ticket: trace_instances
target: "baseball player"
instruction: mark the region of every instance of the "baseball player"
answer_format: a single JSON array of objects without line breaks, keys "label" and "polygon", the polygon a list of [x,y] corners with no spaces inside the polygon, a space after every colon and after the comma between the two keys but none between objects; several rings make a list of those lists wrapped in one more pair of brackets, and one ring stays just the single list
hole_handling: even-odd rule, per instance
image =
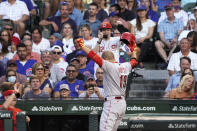
[{"label": "baseball player", "polygon": [[[132,68],[133,67],[137,65],[137,62],[135,58],[132,58],[130,62],[120,63],[116,62],[114,55],[111,51],[103,51],[102,56],[102,58],[99,56],[92,50],[85,46],[83,40],[78,38],[78,42],[84,52],[86,52],[89,58],[93,59],[99,66],[103,68],[104,71],[103,76],[103,85],[105,97],[105,100],[103,110],[100,121],[100,131],[116,131],[123,116],[124,116],[126,109],[125,93],[126,89],[127,81],[128,76]],[[128,46],[133,53],[135,47],[136,47],[135,41],[135,37],[130,33],[128,32],[124,32],[126,33],[123,33],[120,40]]]}]

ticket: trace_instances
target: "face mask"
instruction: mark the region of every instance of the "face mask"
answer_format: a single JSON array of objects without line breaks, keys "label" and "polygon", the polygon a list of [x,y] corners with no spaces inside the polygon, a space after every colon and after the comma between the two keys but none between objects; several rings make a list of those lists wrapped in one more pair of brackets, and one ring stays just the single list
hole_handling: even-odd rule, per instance
[{"label": "face mask", "polygon": [[15,83],[16,81],[16,76],[12,76],[8,77],[8,82]]}]

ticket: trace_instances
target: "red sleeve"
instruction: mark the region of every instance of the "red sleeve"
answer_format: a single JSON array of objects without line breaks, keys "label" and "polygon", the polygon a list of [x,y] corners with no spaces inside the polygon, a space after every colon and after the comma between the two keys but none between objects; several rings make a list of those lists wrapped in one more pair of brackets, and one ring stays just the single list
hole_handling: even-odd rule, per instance
[{"label": "red sleeve", "polygon": [[101,68],[103,64],[103,61],[101,57],[97,55],[94,51],[91,50],[88,54],[88,57],[95,61]]}]

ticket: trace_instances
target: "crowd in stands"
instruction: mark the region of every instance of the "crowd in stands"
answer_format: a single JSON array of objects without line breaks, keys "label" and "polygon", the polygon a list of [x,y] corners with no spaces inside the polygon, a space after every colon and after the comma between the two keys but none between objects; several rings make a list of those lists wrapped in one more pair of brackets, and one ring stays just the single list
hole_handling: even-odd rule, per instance
[{"label": "crowd in stands", "polygon": [[[88,58],[85,52],[83,52],[78,44],[77,39],[82,38],[87,46],[101,56],[103,51],[108,50],[112,51],[117,62],[128,62],[131,57],[136,57],[139,63],[136,69],[146,69],[144,62],[150,54],[161,58],[161,63],[156,65],[160,69],[168,70],[169,74],[169,80],[164,97],[174,99],[195,98],[195,81],[197,81],[197,75],[195,71],[197,68],[197,9],[196,0],[188,2],[185,0],[0,0],[0,83],[9,82],[13,84],[17,84],[22,99],[50,99],[52,98],[64,100],[75,99],[103,99],[106,97],[103,89],[103,69],[99,67],[96,63]],[[133,52],[125,45],[120,41],[120,37],[123,32],[131,32],[135,36],[137,48]],[[189,11],[183,7],[189,4],[193,5]],[[1,90],[0,97],[4,94]]]}]

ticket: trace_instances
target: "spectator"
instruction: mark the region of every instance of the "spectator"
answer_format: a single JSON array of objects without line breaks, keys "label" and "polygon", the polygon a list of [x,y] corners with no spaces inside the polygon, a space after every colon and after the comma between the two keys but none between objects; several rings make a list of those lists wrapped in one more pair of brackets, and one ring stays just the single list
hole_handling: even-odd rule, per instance
[{"label": "spectator", "polygon": [[[99,12],[96,14],[96,18],[101,22],[103,22],[104,19],[107,18],[108,14],[107,13],[104,9],[101,8],[101,0],[93,0],[93,3],[96,3],[98,6],[97,11]],[[90,15],[88,10],[86,11],[85,11],[83,19],[86,20],[84,19],[89,19],[89,15]]]},{"label": "spectator", "polygon": [[[107,18],[103,21],[106,22],[110,22],[110,24],[111,24],[113,28],[117,28],[120,23],[122,25],[121,28],[126,28],[127,33],[129,29],[130,31],[130,26],[129,22],[128,22],[121,18],[120,14],[119,13],[114,11],[115,12],[111,12],[109,15],[109,18]],[[118,29],[120,29],[119,27]]]},{"label": "spectator", "polygon": [[[74,0],[64,0],[64,3],[65,1],[68,5],[68,9],[69,17],[76,22],[76,24],[78,27],[83,19],[83,16],[81,12],[80,13],[80,9],[79,11],[76,7],[75,9],[74,2]],[[59,10],[58,11],[56,14],[56,16],[59,16],[61,14]]]},{"label": "spectator", "polygon": [[22,38],[23,42],[25,40],[32,40],[32,36],[31,33],[27,32],[23,34]]},{"label": "spectator", "polygon": [[62,35],[59,33],[54,33],[51,35],[50,36],[48,39],[50,43],[50,47],[52,47],[54,45],[55,41],[60,40],[62,40]]},{"label": "spectator", "polygon": [[[174,16],[181,21],[182,21],[183,25],[186,26],[188,21],[188,15],[185,11],[181,9],[181,4],[180,0],[172,0],[172,3],[169,5],[174,7]],[[159,23],[165,19],[167,18],[167,16],[166,12],[162,12],[158,22]]]},{"label": "spectator", "polygon": [[67,66],[68,66],[68,63],[63,60],[61,60],[61,57],[60,59],[62,52],[62,48],[60,46],[56,45],[55,44],[52,48],[52,61],[53,65],[59,66],[62,73],[63,74],[65,74]]},{"label": "spectator", "polygon": [[85,10],[84,4],[83,0],[74,0],[74,4],[75,8],[79,10],[82,14],[82,16]]},{"label": "spectator", "polygon": [[92,31],[92,35],[93,37],[97,37],[98,33],[98,31],[100,27],[101,22],[96,18],[96,16],[98,13],[98,5],[95,3],[91,3],[89,6],[88,12],[89,14],[89,18],[88,19],[84,19],[80,24],[80,26],[84,25],[85,24],[89,24],[89,26],[90,26]]},{"label": "spectator", "polygon": [[197,53],[197,32],[196,31],[192,31],[188,33],[187,38],[191,46],[191,51],[195,53]]},{"label": "spectator", "polygon": [[[191,71],[190,65],[191,67],[191,59],[188,57],[181,57],[180,60],[180,69],[182,69],[178,72],[177,72],[171,76],[170,77],[170,78],[168,82],[168,84],[165,90],[165,91],[167,95],[169,91],[177,87],[178,87],[179,83],[181,79],[182,74],[184,74],[184,72],[186,69],[190,69]],[[197,72],[195,71],[194,73],[195,77],[195,81],[197,81]]]},{"label": "spectator", "polygon": [[106,0],[101,0],[101,3],[100,4],[102,9],[104,9],[107,13],[108,14],[109,14],[108,10],[109,8],[108,1]]},{"label": "spectator", "polygon": [[[17,70],[18,66],[17,68],[17,64],[15,60],[10,60],[7,62],[7,66],[6,70],[11,70],[15,71],[16,73],[16,83],[21,83],[19,84],[25,85],[27,79],[25,75],[21,74],[16,72]],[[2,83],[6,81],[6,75],[4,75],[0,77],[0,83]]]},{"label": "spectator", "polygon": [[181,99],[185,100],[192,99],[193,93],[194,95],[194,90],[195,86],[194,77],[191,75],[185,75],[181,80],[179,86],[171,91],[169,97],[171,99]]},{"label": "spectator", "polygon": [[8,19],[4,19],[2,23],[3,27],[3,29],[7,30],[10,34],[10,37],[14,36],[18,38],[20,41],[20,36],[19,35],[16,31],[14,22],[13,21]]},{"label": "spectator", "polygon": [[180,51],[176,53],[173,53],[173,54],[170,59],[169,62],[168,66],[167,68],[170,76],[178,71],[180,71],[180,58],[184,56],[186,56],[190,58],[191,60],[191,68],[192,70],[196,70],[197,68],[197,62],[196,64],[197,58],[197,54],[190,51],[190,45],[187,38],[183,38],[180,42]]},{"label": "spectator", "polygon": [[70,100],[70,90],[68,84],[64,84],[60,85],[60,100]]},{"label": "spectator", "polygon": [[62,27],[61,33],[63,38],[62,41],[64,45],[63,46],[64,52],[66,55],[74,51],[75,49],[73,42],[73,35],[74,37],[73,30],[71,24],[67,23],[64,23]]},{"label": "spectator", "polygon": [[165,10],[165,6],[171,3],[172,0],[159,0],[157,3],[158,7],[158,11],[161,12]]},{"label": "spectator", "polygon": [[93,61],[91,59],[87,64],[87,56],[85,52],[80,50],[81,51],[77,51],[76,54],[76,58],[79,59],[80,63],[80,65],[79,72],[86,76],[94,75],[94,65],[95,65]]},{"label": "spectator", "polygon": [[96,79],[97,77],[96,81],[97,85],[99,88],[103,88],[103,69],[99,67],[98,67],[96,71]]},{"label": "spectator", "polygon": [[121,7],[120,16],[122,18],[126,21],[131,21],[134,17],[134,12],[130,11],[127,9],[126,8],[127,4],[127,0],[117,0],[117,4]]},{"label": "spectator", "polygon": [[0,32],[0,38],[4,40],[9,51],[11,51],[11,36],[8,30],[2,29]]},{"label": "spectator", "polygon": [[78,33],[77,32],[77,26],[75,21],[69,17],[69,10],[68,3],[64,2],[61,2],[60,5],[60,16],[55,16],[45,19],[41,21],[40,21],[39,25],[44,26],[48,25],[52,25],[52,26],[54,30],[53,32],[52,30],[52,33],[57,32],[61,33],[60,32],[62,29],[62,25],[67,22],[68,24],[69,22],[72,27],[74,34]]},{"label": "spectator", "polygon": [[140,48],[138,59],[139,64],[140,68],[143,68],[143,63],[142,63],[144,59],[148,52],[148,50],[151,46],[152,48],[152,42],[149,40],[152,38],[154,30],[155,24],[155,22],[149,19],[148,18],[147,10],[146,6],[142,5],[137,8],[137,15],[136,19],[134,19],[130,22],[131,26],[131,33],[135,35],[136,41],[137,46]]},{"label": "spectator", "polygon": [[103,100],[104,98],[104,92],[103,88],[101,88],[97,87],[96,80],[95,82],[94,76],[91,75],[87,77],[85,82],[84,84],[84,88],[87,90],[85,91],[79,95],[79,98],[82,98],[87,100],[90,99],[98,99]]},{"label": "spectator", "polygon": [[27,59],[27,48],[25,44],[21,43],[18,45],[17,46],[17,53],[19,57],[19,60],[16,60],[17,66],[17,72],[27,76],[28,77],[30,77],[32,74],[32,68],[33,64],[37,62],[36,60]]},{"label": "spectator", "polygon": [[76,57],[76,52],[80,50],[82,48],[80,47],[79,46],[77,42],[77,39],[81,37],[77,36],[75,36],[73,39],[73,41],[75,49],[74,51],[67,55],[66,60],[69,64],[70,62],[70,60]]},{"label": "spectator", "polygon": [[41,83],[41,81],[39,77],[34,75],[30,77],[30,86],[31,90],[24,93],[23,99],[49,99],[50,97],[50,95],[44,91],[40,89]]},{"label": "spectator", "polygon": [[91,49],[95,48],[96,44],[98,40],[98,38],[92,36],[91,33],[92,35],[92,29],[91,31],[90,25],[86,24],[82,25],[80,28],[81,36],[82,36],[84,40],[84,44],[91,48]]},{"label": "spectator", "polygon": [[55,86],[53,92],[54,92],[53,95],[55,98],[59,98],[60,96],[60,86],[63,84],[68,84],[69,88],[71,92],[70,94],[71,98],[79,97],[77,96],[82,93],[84,89],[83,86],[83,81],[79,80],[76,79],[78,73],[77,68],[73,65],[68,65],[66,72],[66,79],[63,80],[58,82]]},{"label": "spectator", "polygon": [[165,63],[164,62],[165,66],[166,66],[169,60],[169,56],[168,58],[164,48],[167,47],[167,49],[174,51],[172,49],[176,47],[177,43],[177,40],[179,35],[183,29],[183,23],[176,18],[175,19],[174,12],[174,7],[171,5],[167,5],[165,8],[166,13],[167,17],[167,18],[162,21],[162,22],[158,24],[158,29],[159,35],[161,40],[156,41],[155,44],[157,50],[160,56],[161,56]]},{"label": "spectator", "polygon": [[155,22],[156,24],[158,22],[159,18],[158,14],[156,14],[158,13],[152,10],[150,5],[152,4],[150,2],[154,0],[149,1],[151,0],[141,0],[141,4],[140,2],[141,5],[145,5],[147,12],[148,18]]},{"label": "spectator", "polygon": [[25,3],[21,1],[17,0],[8,0],[10,1],[5,1],[0,3],[0,19],[9,19],[14,21],[14,24],[18,25],[17,26],[17,31],[20,35],[21,37],[25,30],[25,23],[29,18],[29,12]]},{"label": "spectator", "polygon": [[[115,12],[120,13],[121,9],[119,5],[117,4],[112,4],[111,6],[110,4],[109,13],[109,14],[113,12]],[[107,19],[107,18],[106,17],[106,19]]]},{"label": "spectator", "polygon": [[52,87],[53,86],[59,81],[61,81],[61,80],[65,74],[62,73],[59,66],[55,65],[52,64],[52,52],[47,50],[43,51],[41,53],[41,59],[43,64],[45,68],[48,68],[48,71],[45,71],[45,77],[49,77],[52,83]]},{"label": "spectator", "polygon": [[189,20],[192,19],[194,19],[196,22],[197,18],[197,7],[196,5],[193,9],[193,13],[189,15]]},{"label": "spectator", "polygon": [[42,37],[42,29],[39,27],[34,27],[32,30],[32,40],[33,42],[32,51],[37,53],[40,54],[41,54],[41,51],[44,50],[51,48],[50,47],[50,42],[46,39]]},{"label": "spectator", "polygon": [[[194,30],[195,26],[196,23],[194,19],[190,19],[189,21],[188,19],[187,28],[186,26],[185,30],[183,30],[180,34],[178,38],[178,42],[180,42],[181,39],[187,37],[188,33]],[[192,38],[193,38],[193,37],[192,36]]]},{"label": "spectator", "polygon": [[158,12],[158,1],[156,0],[150,0],[151,4],[150,6],[153,11]]},{"label": "spectator", "polygon": [[46,92],[51,95],[52,91],[52,85],[49,79],[47,79],[49,78],[45,76],[45,68],[43,64],[41,63],[35,63],[32,68],[32,74],[38,76],[40,80],[41,86],[40,84],[40,89]]},{"label": "spectator", "polygon": [[[24,40],[23,41],[23,42],[25,45],[27,49],[27,58],[28,60],[32,59],[38,61],[36,62],[41,62],[40,54],[37,53],[32,51],[32,41],[28,39]],[[19,58],[18,54],[15,54],[13,58],[13,60],[19,60]]]},{"label": "spectator", "polygon": [[5,68],[8,60],[9,60],[8,56],[9,52],[7,44],[3,39],[0,39],[0,44],[1,42],[0,46],[1,44],[0,55],[0,60],[3,64],[4,68]]},{"label": "spectator", "polygon": [[132,11],[135,15],[136,14],[136,10],[138,6],[138,4],[137,0],[129,0],[127,1],[128,5],[127,3],[128,10]]}]

